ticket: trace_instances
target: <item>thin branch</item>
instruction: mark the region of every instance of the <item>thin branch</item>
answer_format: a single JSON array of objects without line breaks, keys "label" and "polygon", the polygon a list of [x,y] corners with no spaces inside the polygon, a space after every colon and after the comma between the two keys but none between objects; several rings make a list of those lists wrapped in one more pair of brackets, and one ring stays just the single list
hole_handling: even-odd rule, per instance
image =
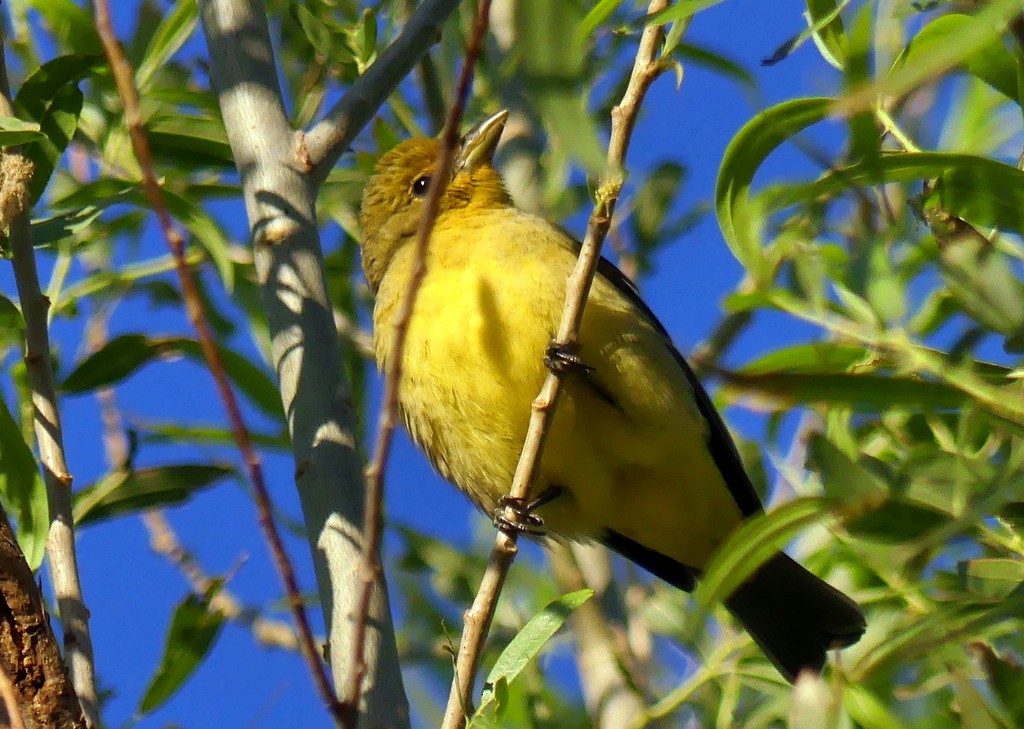
[{"label": "thin branch", "polygon": [[[191,553],[185,549],[161,510],[143,512],[141,519],[149,534],[151,550],[170,561],[184,576],[195,593],[203,595],[210,594],[210,608],[249,630],[258,644],[262,646],[295,651],[301,650],[295,629],[289,623],[264,617],[257,609],[247,607],[224,585],[211,593],[215,580],[209,577]],[[132,458],[130,446],[124,434],[123,418],[117,404],[114,389],[101,387],[96,393],[102,427],[102,437],[108,467],[112,469],[127,468]],[[102,306],[92,313],[86,325],[84,341],[86,355],[99,350],[108,340],[107,322],[112,305]],[[84,182],[84,176],[78,180]]]},{"label": "thin branch", "polygon": [[300,639],[303,654],[320,698],[336,721],[341,721],[341,706],[334,693],[316,647],[315,641],[306,615],[296,577],[273,519],[269,494],[263,476],[261,464],[253,446],[234,392],[229,382],[212,333],[203,313],[199,291],[191,269],[185,260],[185,242],[169,215],[161,189],[157,181],[131,69],[114,34],[110,20],[108,0],[95,0],[95,24],[109,62],[124,109],[125,122],[142,175],[142,186],[157,216],[161,230],[174,257],[188,316],[197,333],[205,357],[228,416],[232,431],[247,468],[254,492],[259,521],[284,587]]},{"label": "thin branch", "polygon": [[403,355],[409,325],[425,273],[427,248],[443,195],[448,183],[459,136],[459,128],[472,82],[474,65],[480,53],[488,24],[491,0],[481,0],[468,40],[465,57],[456,88],[454,103],[447,116],[436,166],[417,232],[412,273],[402,304],[392,323],[394,332],[391,349],[388,353],[381,408],[373,455],[366,469],[366,504],[363,540],[364,550],[360,570],[362,590],[357,606],[355,642],[351,657],[350,683],[345,694],[345,704],[352,717],[356,717],[365,667],[363,659],[363,646],[371,591],[381,569],[379,555],[382,525],[383,477],[398,417],[399,384],[403,373]]},{"label": "thin branch", "polygon": [[[336,692],[344,696],[355,629],[354,613],[361,590],[356,567],[361,559],[364,492],[363,459],[356,438],[356,414],[349,392],[339,335],[327,290],[316,208],[317,184],[311,178],[303,137],[291,129],[285,109],[265,6],[260,0],[197,0],[214,84],[236,167],[241,178],[256,271],[271,339],[271,358],[279,383],[296,468],[295,477],[328,637],[328,655]],[[368,725],[402,729],[410,726],[408,701],[404,688],[385,580],[382,574],[371,599],[370,634],[366,637],[363,721]],[[349,118],[349,133],[358,131]]]},{"label": "thin branch", "polygon": [[[600,259],[600,249],[611,223],[614,210],[624,179],[624,163],[632,131],[645,93],[664,68],[657,60],[658,46],[663,33],[662,26],[650,25],[643,30],[629,81],[621,101],[612,111],[611,135],[607,155],[608,172],[599,187],[577,263],[567,283],[565,303],[555,340],[558,345],[568,346],[577,341],[585,303]],[[488,564],[473,604],[465,613],[463,633],[456,664],[456,672],[441,729],[460,729],[464,725],[483,648],[505,578],[517,551],[515,530],[499,530]],[[561,389],[561,372],[551,369],[533,403],[529,426],[510,492],[510,503],[524,503],[539,471],[542,451]],[[651,0],[647,13],[657,12],[667,6],[667,0]],[[510,505],[504,514],[510,523],[516,523],[520,515]]]},{"label": "thin branch", "polygon": [[361,77],[356,80],[345,94],[323,119],[311,128],[306,135],[305,142],[314,186],[319,187],[341,155],[400,83],[440,37],[443,24],[459,4],[459,0],[424,0],[411,16],[400,34],[380,55]]},{"label": "thin branch", "polygon": [[[12,253],[12,265],[25,324],[25,361],[29,377],[34,417],[34,428],[47,489],[51,522],[46,547],[49,569],[63,627],[65,658],[75,691],[90,725],[100,726],[92,642],[88,623],[89,613],[84,601],[77,561],[71,491],[72,479],[67,465],[58,403],[54,385],[47,320],[50,302],[41,291],[32,243],[26,186],[32,174],[31,163],[16,149],[8,149],[0,157],[2,187],[0,209]],[[6,51],[0,33],[0,116],[13,116],[10,85],[6,68]]]},{"label": "thin branch", "polygon": [[[300,640],[294,628],[286,622],[266,618],[255,609],[247,607],[225,586],[221,586],[210,598],[210,608],[249,630],[257,643],[263,646],[295,651],[301,651]],[[151,511],[143,514],[142,519],[149,534],[151,548],[158,554],[164,557],[180,570],[187,580],[192,590],[199,594],[208,594],[216,581],[207,575],[191,553],[181,544],[176,533],[161,511]]]},{"label": "thin branch", "polygon": [[[631,656],[624,655],[625,640],[616,641],[615,631],[602,606],[606,599],[588,601],[572,612],[569,618],[577,648],[575,656],[585,703],[594,727],[622,727],[646,708],[644,698],[638,689],[633,670],[627,673],[627,667],[632,668]],[[577,546],[555,545],[548,558],[560,591],[566,593],[590,587],[598,594],[602,592],[601,585],[586,576],[579,557],[602,562],[600,571],[610,573],[609,554],[602,546],[586,545],[587,552],[581,553]]]}]

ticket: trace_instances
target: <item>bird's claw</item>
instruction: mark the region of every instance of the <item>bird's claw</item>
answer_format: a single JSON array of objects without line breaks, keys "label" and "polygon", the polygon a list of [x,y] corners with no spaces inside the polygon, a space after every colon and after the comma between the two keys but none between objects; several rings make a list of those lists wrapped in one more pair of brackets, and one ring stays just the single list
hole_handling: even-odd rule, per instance
[{"label": "bird's claw", "polygon": [[576,342],[563,343],[552,340],[545,351],[544,361],[549,370],[563,374],[572,371],[579,371],[586,373],[593,371],[593,367],[589,366],[579,357],[580,345]]},{"label": "bird's claw", "polygon": [[[525,499],[506,496],[501,499],[500,504],[493,517],[493,523],[496,528],[503,531],[534,536],[545,536],[544,519],[530,512],[535,504],[527,503]],[[511,509],[515,514],[514,520],[507,517],[505,513],[507,509]]]}]

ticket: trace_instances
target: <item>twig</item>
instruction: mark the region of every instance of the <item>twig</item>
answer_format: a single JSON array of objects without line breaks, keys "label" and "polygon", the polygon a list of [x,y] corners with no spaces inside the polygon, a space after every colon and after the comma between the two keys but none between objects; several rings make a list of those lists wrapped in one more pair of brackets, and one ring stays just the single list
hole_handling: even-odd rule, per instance
[{"label": "twig", "polygon": [[[365,493],[364,460],[356,439],[357,417],[346,380],[342,349],[324,276],[324,264],[316,210],[317,183],[311,180],[304,138],[296,136],[286,113],[265,5],[261,0],[196,0],[209,53],[212,80],[243,190],[256,272],[270,334],[272,363],[277,375],[296,467],[295,477],[328,638],[328,656],[336,692],[343,696],[354,635],[353,615],[360,585],[356,567],[361,559]],[[364,653],[369,672],[364,680],[363,719],[368,726],[408,729],[410,721],[385,579],[382,574],[371,600],[370,629]],[[406,48],[415,58],[425,53],[433,39],[422,38],[423,46]],[[368,94],[372,91],[355,85],[348,93]],[[347,130],[354,135],[358,129],[350,117]]]},{"label": "twig", "polygon": [[[255,609],[244,606],[226,586],[221,586],[210,596],[210,608],[227,618],[246,627],[260,645],[294,651],[301,650],[296,632],[289,623],[264,617]],[[141,518],[148,532],[152,550],[167,559],[185,576],[192,590],[198,594],[209,594],[215,583],[205,572],[193,556],[181,544],[176,533],[161,511],[154,510],[142,513]],[[108,468],[115,469],[129,467],[132,456],[123,428],[123,422],[113,388],[99,388],[96,393],[103,431],[102,435]],[[87,322],[84,342],[86,355],[96,351],[107,341],[108,306],[94,311]]]},{"label": "twig", "polygon": [[[50,523],[46,549],[51,578],[63,628],[65,656],[69,674],[89,725],[100,726],[92,642],[88,623],[89,613],[84,601],[77,561],[71,493],[72,479],[67,465],[57,397],[55,392],[47,322],[47,315],[50,303],[41,291],[32,243],[26,186],[32,174],[31,163],[15,149],[8,149],[0,157],[3,191],[0,209],[12,252],[12,265],[25,323],[25,360],[31,389],[34,427],[49,503]],[[10,85],[7,73],[3,37],[0,33],[0,116],[13,116]]]},{"label": "twig", "polygon": [[345,694],[345,704],[354,728],[365,667],[363,660],[363,647],[370,596],[380,568],[379,553],[382,525],[383,476],[397,422],[399,386],[403,370],[403,354],[410,321],[426,270],[426,255],[432,229],[439,210],[440,202],[449,181],[453,159],[459,138],[459,128],[473,77],[473,68],[481,50],[488,23],[491,0],[481,0],[468,40],[464,61],[457,84],[453,106],[448,112],[438,158],[418,228],[412,273],[402,304],[392,323],[394,332],[391,348],[388,353],[381,407],[373,455],[366,468],[366,498],[362,561],[360,567],[362,586],[355,615],[355,643],[351,656],[352,668],[349,672],[350,683]]},{"label": "twig", "polygon": [[0,665],[0,699],[2,699],[10,725],[10,729],[26,729],[24,719],[19,705],[17,693],[14,685],[11,679],[5,670]]},{"label": "twig", "polygon": [[306,134],[305,143],[309,161],[312,167],[312,182],[318,187],[345,150],[388,97],[440,37],[440,30],[449,16],[459,4],[459,0],[424,0],[416,9],[397,38],[385,49],[361,77],[355,81],[341,100]]},{"label": "twig", "polygon": [[201,298],[191,269],[185,260],[185,242],[170,217],[154,171],[147,137],[143,126],[137,91],[134,86],[133,73],[114,34],[110,21],[108,0],[95,0],[95,24],[109,62],[124,109],[125,122],[142,175],[142,186],[155,211],[163,234],[174,257],[188,316],[197,333],[206,360],[227,413],[235,440],[245,462],[254,491],[259,521],[282,581],[299,635],[301,648],[316,689],[329,712],[337,721],[341,721],[341,706],[334,693],[319,655],[303,604],[296,577],[273,519],[269,494],[264,480],[260,461],[251,442],[243,417],[225,371],[211,331],[202,310]]},{"label": "twig", "polygon": [[[577,341],[585,303],[600,259],[600,249],[611,223],[613,213],[624,179],[624,161],[632,132],[644,94],[663,69],[657,60],[657,48],[663,33],[660,25],[649,25],[643,30],[630,78],[622,99],[612,111],[611,133],[607,159],[609,171],[597,190],[595,205],[588,222],[587,230],[577,263],[567,283],[565,303],[555,340],[560,345],[568,345]],[[464,725],[484,644],[505,578],[517,551],[515,530],[499,530],[488,564],[472,606],[465,612],[463,633],[442,729],[460,729]],[[510,503],[524,503],[539,470],[543,446],[553,417],[561,386],[561,373],[551,369],[532,405],[529,426],[510,490]],[[657,12],[667,6],[667,0],[651,0],[647,13]],[[514,524],[520,516],[510,505],[505,511],[505,518]]]},{"label": "twig", "polygon": [[[210,609],[220,613],[226,618],[242,625],[248,629],[257,643],[263,646],[295,651],[301,650],[299,638],[293,627],[285,622],[264,617],[256,610],[245,606],[224,585],[210,597]],[[188,581],[191,588],[198,594],[208,594],[215,581],[207,575],[193,556],[181,544],[177,535],[160,510],[143,513],[142,519],[149,535],[152,550],[167,559],[178,568]]]}]

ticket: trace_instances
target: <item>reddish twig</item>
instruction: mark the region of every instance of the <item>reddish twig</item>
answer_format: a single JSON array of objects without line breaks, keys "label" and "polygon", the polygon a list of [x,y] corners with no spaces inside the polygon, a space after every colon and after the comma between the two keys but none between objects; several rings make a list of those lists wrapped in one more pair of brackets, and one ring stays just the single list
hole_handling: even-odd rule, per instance
[{"label": "reddish twig", "polygon": [[382,401],[373,455],[366,468],[366,499],[363,540],[363,559],[360,566],[361,588],[355,616],[355,640],[351,658],[353,668],[348,672],[349,684],[345,693],[345,704],[351,727],[355,727],[362,682],[366,669],[363,658],[367,618],[372,590],[381,568],[379,555],[382,525],[383,476],[397,422],[399,387],[403,369],[402,360],[409,323],[426,269],[426,251],[442,197],[448,183],[455,150],[459,140],[459,128],[472,81],[474,64],[480,53],[488,22],[491,0],[482,0],[469,36],[464,61],[457,84],[455,98],[447,117],[437,164],[417,232],[414,265],[408,289],[392,324],[394,331],[392,346],[387,358]]},{"label": "reddish twig", "polygon": [[[567,283],[565,303],[555,341],[564,346],[577,341],[585,303],[600,259],[600,249],[611,223],[613,213],[624,179],[623,171],[626,153],[642,100],[651,83],[665,69],[657,60],[657,47],[662,36],[662,26],[648,25],[642,34],[630,79],[621,101],[612,111],[612,127],[607,156],[608,173],[596,192],[596,199],[578,261]],[[498,531],[488,565],[473,603],[465,613],[463,633],[456,664],[456,672],[441,729],[460,729],[464,725],[483,648],[506,576],[517,552],[517,533],[510,529]],[[509,504],[525,502],[539,470],[543,448],[561,389],[561,373],[553,369],[548,374],[538,395],[533,402],[529,426],[510,490]],[[667,0],[652,0],[647,12],[657,12],[667,6]],[[509,505],[503,514],[509,522],[516,523],[521,516]]]},{"label": "reddish twig", "polygon": [[342,721],[342,706],[333,691],[321,659],[306,615],[296,577],[273,519],[271,505],[260,462],[251,441],[238,403],[228,379],[211,331],[202,310],[201,299],[192,271],[186,260],[184,239],[173,223],[155,175],[147,136],[142,121],[137,91],[134,86],[132,71],[113,32],[110,20],[108,0],[95,0],[95,24],[109,62],[124,109],[125,122],[142,175],[142,186],[156,214],[163,234],[174,258],[189,319],[197,333],[202,350],[227,413],[233,435],[244,460],[254,492],[259,521],[284,587],[299,636],[301,649],[317,691],[328,710],[338,723]]}]

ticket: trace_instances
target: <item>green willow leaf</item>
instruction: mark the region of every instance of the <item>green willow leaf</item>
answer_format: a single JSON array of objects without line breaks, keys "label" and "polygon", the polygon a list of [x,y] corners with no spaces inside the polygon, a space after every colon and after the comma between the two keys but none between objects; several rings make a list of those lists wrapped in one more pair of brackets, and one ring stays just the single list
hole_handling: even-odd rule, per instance
[{"label": "green willow leaf", "polygon": [[178,0],[170,10],[163,13],[161,22],[154,33],[145,52],[136,69],[135,80],[137,88],[144,93],[154,75],[184,44],[195,30],[198,20],[198,12],[196,0]]},{"label": "green willow leaf", "polygon": [[[976,18],[964,14],[950,13],[936,18],[918,32],[894,64],[890,76],[906,67],[913,67],[923,63],[934,54],[943,52],[947,46],[955,46],[961,37],[975,32]],[[1017,63],[998,35],[990,38],[960,62],[966,71],[1014,101],[1018,100],[1017,77]]]},{"label": "green willow leaf", "polygon": [[[221,121],[207,116],[187,115],[161,115],[150,120],[147,127],[153,153],[168,161],[180,166],[184,165],[193,169],[200,166],[229,168],[233,166],[233,158],[226,131]],[[234,194],[238,195],[238,190],[234,189]]]},{"label": "green willow leaf", "polygon": [[1020,0],[993,0],[984,4],[973,18],[973,22],[947,41],[929,46],[928,51],[915,54],[914,63],[901,63],[889,74],[877,82],[860,84],[836,101],[836,111],[847,115],[869,109],[881,98],[899,97],[925,84],[931,83],[944,73],[961,65],[1000,39],[1012,18],[1020,13]]},{"label": "green willow leaf", "polygon": [[808,463],[820,473],[824,494],[841,502],[881,502],[889,495],[889,487],[881,478],[864,466],[852,459],[821,434],[814,433],[808,443]]},{"label": "green willow leaf", "polygon": [[772,151],[807,127],[824,119],[829,113],[833,100],[829,98],[806,98],[785,102],[761,112],[750,121],[733,137],[724,154],[716,182],[715,205],[719,223],[726,241],[736,258],[752,273],[760,274],[761,242],[755,233],[759,212],[750,197],[750,188],[755,174]]},{"label": "green willow leaf", "polygon": [[805,497],[795,499],[768,513],[753,517],[731,535],[715,553],[694,593],[694,599],[700,610],[697,617],[702,621],[708,610],[725,599],[764,562],[778,552],[801,531],[812,525],[831,518],[835,504],[834,500],[822,497]]},{"label": "green willow leaf", "polygon": [[211,487],[221,480],[236,473],[232,466],[220,464],[177,464],[129,471],[114,471],[96,483],[75,492],[73,509],[75,524],[80,525],[91,524],[118,516],[139,512],[148,509],[183,504],[201,490]]},{"label": "green willow leaf", "polygon": [[871,355],[865,347],[838,344],[832,341],[819,341],[806,344],[795,345],[770,352],[744,365],[739,371],[745,375],[759,375],[785,373],[845,373],[850,367],[866,361]]},{"label": "green willow leaf", "polygon": [[224,618],[221,613],[210,609],[209,598],[191,594],[176,607],[168,633],[160,666],[148,685],[138,708],[140,714],[150,713],[168,701],[196,670],[212,648],[224,623]]},{"label": "green willow leaf", "polygon": [[806,16],[811,27],[816,29],[813,35],[815,42],[823,56],[828,62],[838,68],[844,68],[846,64],[848,51],[848,44],[842,18],[839,13],[846,2],[838,3],[834,0],[806,0],[807,11]]},{"label": "green willow leaf", "polygon": [[608,20],[617,8],[622,4],[624,0],[598,0],[583,19],[579,25],[578,32],[581,38],[589,38],[599,26]]},{"label": "green willow leaf", "polygon": [[[833,2],[817,3],[815,9],[821,11],[819,15],[813,16],[808,14],[809,23],[808,27],[782,44],[770,57],[763,60],[762,64],[766,66],[774,65],[785,59],[808,40],[815,37],[826,28],[838,20],[841,30],[841,20],[840,13],[850,0],[843,0],[838,3]],[[809,9],[813,3],[809,3]],[[832,6],[826,8],[826,4]]]},{"label": "green willow leaf", "polygon": [[41,130],[40,125],[35,122],[24,121],[15,117],[0,117],[0,147],[5,147],[21,145],[45,139],[45,135]]},{"label": "green willow leaf", "polygon": [[594,593],[592,589],[583,589],[563,595],[547,605],[525,625],[500,654],[488,675],[480,710],[484,710],[496,697],[495,689],[501,681],[510,685],[537,655],[543,647],[562,626],[572,611],[591,598]]},{"label": "green willow leaf", "polygon": [[83,393],[114,384],[131,374],[144,364],[159,356],[161,352],[156,344],[143,334],[124,334],[112,339],[85,359],[66,377],[61,385],[63,391],[69,393]]},{"label": "green willow leaf", "polygon": [[891,499],[864,512],[848,515],[844,522],[844,526],[851,534],[863,538],[891,544],[900,544],[919,539],[929,532],[948,523],[953,517],[945,513],[919,503],[901,499]]},{"label": "green willow leaf", "polygon": [[[75,369],[66,377],[61,386],[65,392],[78,394],[114,385],[154,360],[173,355],[184,356],[205,367],[205,359],[200,345],[196,340],[180,337],[148,337],[142,334],[125,334],[112,339],[77,365]],[[282,407],[276,386],[265,370],[251,360],[225,347],[218,345],[218,351],[228,377],[245,395],[267,415],[279,421],[283,419]]]},{"label": "green willow leaf", "polygon": [[28,0],[28,4],[36,10],[45,20],[47,25],[65,49],[78,54],[101,54],[103,49],[90,12],[71,0]]},{"label": "green willow leaf", "polygon": [[921,152],[917,153],[894,153],[863,163],[858,163],[838,169],[811,183],[803,185],[770,188],[761,195],[766,209],[773,212],[798,203],[847,190],[854,186],[867,186],[888,183],[936,179],[935,187],[925,204],[936,205],[946,212],[982,228],[994,228],[1024,234],[1024,172],[1012,166],[992,159],[961,153]]},{"label": "green willow leaf", "polygon": [[999,655],[987,645],[983,644],[975,648],[981,652],[983,667],[997,696],[998,696],[1010,717],[1012,726],[1024,726],[1024,669],[1019,662],[1008,656],[1004,657]]},{"label": "green willow leaf", "polygon": [[662,10],[643,17],[638,24],[643,26],[652,25],[663,25],[688,19],[698,12],[718,4],[724,0],[680,0]]},{"label": "green willow leaf", "polygon": [[755,394],[788,403],[820,403],[834,405],[847,404],[862,412],[880,412],[894,407],[905,406],[928,409],[953,409],[963,407],[971,399],[963,391],[944,382],[901,376],[864,373],[823,373],[780,372],[751,375],[741,372],[720,372],[726,393]]},{"label": "green willow leaf", "polygon": [[982,597],[989,597],[1002,599],[1007,597],[1024,583],[1024,563],[1016,559],[994,558],[966,560],[957,566],[966,590]]},{"label": "green willow leaf", "polygon": [[0,492],[4,505],[16,522],[18,543],[31,569],[36,571],[42,562],[49,528],[50,516],[46,488],[31,449],[24,439],[21,429],[8,410],[5,401],[0,396]]},{"label": "green willow leaf", "polygon": [[32,201],[38,200],[45,189],[56,165],[77,129],[84,98],[77,84],[96,71],[103,58],[98,55],[69,54],[54,58],[33,71],[25,80],[14,99],[13,105],[20,117],[38,122],[44,137],[25,149],[36,168],[30,187]]},{"label": "green willow leaf", "polygon": [[606,158],[596,123],[586,107],[586,95],[579,92],[586,82],[588,63],[586,44],[578,32],[583,19],[580,7],[573,3],[552,3],[545,0],[520,0],[516,16],[519,42],[521,46],[521,64],[520,77],[532,95],[545,128],[551,134],[554,145],[581,165],[588,173],[599,174],[604,170]]}]

